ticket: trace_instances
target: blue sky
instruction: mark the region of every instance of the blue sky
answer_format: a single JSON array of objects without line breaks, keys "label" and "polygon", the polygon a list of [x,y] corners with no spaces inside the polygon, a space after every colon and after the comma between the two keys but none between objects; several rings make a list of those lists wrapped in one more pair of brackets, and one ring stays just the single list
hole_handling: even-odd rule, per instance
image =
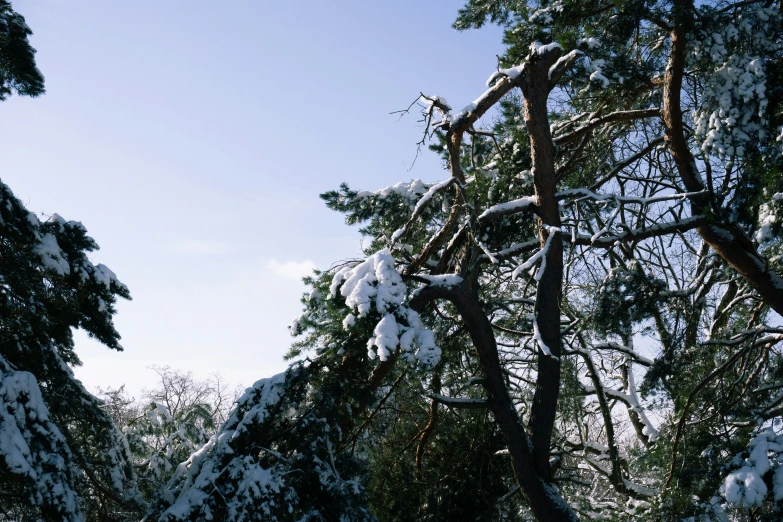
[{"label": "blue sky", "polygon": [[500,31],[494,27],[461,34],[450,28],[460,1],[394,2],[140,1],[15,0],[12,6],[28,20],[39,66],[46,78],[47,94],[37,99],[12,98],[1,104],[0,139],[4,145],[2,179],[32,211],[82,221],[102,248],[91,257],[111,267],[130,288],[134,300],[120,303],[116,321],[126,351],[116,354],[79,334],[77,349],[85,364],[76,373],[89,388],[126,385],[135,396],[154,383],[153,363],[192,371],[200,378],[219,371],[230,383],[246,385],[285,368],[282,356],[291,342],[286,326],[299,312],[302,273],[359,254],[360,234],[322,204],[317,195],[344,182],[370,190],[413,178],[434,181],[446,176],[434,154],[425,153],[408,173],[421,132],[415,116],[398,120],[388,112],[404,108],[422,92],[444,96],[457,109],[480,95],[502,49]]}]

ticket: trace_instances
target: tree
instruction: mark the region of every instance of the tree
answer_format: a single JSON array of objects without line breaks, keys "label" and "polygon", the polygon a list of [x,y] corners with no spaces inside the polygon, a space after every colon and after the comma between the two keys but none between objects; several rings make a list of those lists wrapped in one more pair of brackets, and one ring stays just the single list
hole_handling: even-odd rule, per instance
[{"label": "tree", "polygon": [[[364,256],[314,274],[291,334],[297,335],[288,371],[253,384],[211,438],[201,398],[186,398],[189,384],[172,393],[165,387],[138,421],[125,413],[123,402],[105,405],[132,428],[125,431],[151,487],[138,491],[127,441],[98,402],[74,380],[67,364],[78,364],[70,332],[80,326],[110,347],[120,349],[111,319],[115,297],[128,297],[127,289],[104,266],[91,264],[85,253],[97,247],[80,224],[54,217],[42,224],[2,185],[0,192],[0,401],[0,493],[7,499],[1,517],[54,519],[119,518],[145,508],[154,520],[337,520],[410,519],[547,520],[607,519],[778,520],[783,510],[782,329],[774,312],[783,313],[781,147],[783,124],[783,19],[779,6],[767,1],[709,2],[629,0],[610,2],[469,0],[454,24],[459,29],[478,28],[489,21],[504,26],[507,49],[483,94],[459,112],[435,94],[417,97],[425,129],[422,141],[443,157],[447,178],[437,183],[402,182],[371,193],[344,186],[321,197],[371,239]],[[0,2],[7,30],[0,56],[27,57],[4,62],[4,86],[25,95],[41,93],[22,20]],[[199,442],[205,443],[173,471],[173,464]],[[494,125],[481,127],[480,119],[495,112]]]},{"label": "tree", "polygon": [[[74,350],[72,328],[81,328],[112,349],[122,350],[112,321],[116,297],[130,298],[128,290],[108,267],[90,262],[88,253],[99,248],[79,221],[66,221],[55,213],[44,223],[26,209],[7,186],[0,182],[0,498],[0,520],[52,520],[77,521],[92,519],[110,520],[104,515],[109,506],[138,505],[138,500],[126,441],[96,399],[76,380],[70,367],[81,363]],[[34,97],[44,92],[43,77],[35,66],[34,51],[26,39],[31,33],[22,16],[14,12],[7,1],[0,1],[0,100],[14,92]],[[96,512],[82,509],[88,497]]]},{"label": "tree", "polygon": [[25,22],[24,17],[14,12],[8,0],[0,0],[0,101],[4,100],[14,92],[20,95],[36,97],[44,93],[44,80],[43,76],[36,66],[34,56],[36,51],[30,45],[28,39],[32,32]]},{"label": "tree", "polygon": [[[172,477],[178,464],[188,459],[191,454],[205,445],[226,420],[236,394],[229,393],[223,380],[217,374],[206,380],[198,380],[189,372],[180,371],[169,367],[152,367],[159,377],[157,387],[145,391],[141,400],[137,401],[129,397],[123,386],[104,390],[99,393],[104,409],[124,435],[130,450],[140,492],[145,501],[149,501]],[[139,511],[136,518],[141,518],[144,513]]]},{"label": "tree", "polygon": [[[780,218],[783,186],[781,175],[781,12],[770,2],[533,2],[470,0],[457,16],[457,29],[479,28],[488,21],[504,26],[508,49],[482,95],[458,112],[442,96],[420,96],[425,137],[443,157],[450,176],[438,183],[402,182],[373,193],[344,187],[322,197],[371,238],[366,258],[339,265],[308,280],[313,288],[292,331],[306,334],[291,354],[301,359],[283,374],[255,384],[213,442],[187,464],[151,512],[161,520],[238,519],[250,513],[276,520],[402,518],[400,507],[418,502],[417,513],[436,518],[432,508],[456,482],[446,473],[466,466],[471,477],[489,477],[471,491],[477,501],[463,512],[479,518],[558,520],[600,517],[735,519],[780,517],[783,473],[775,456],[780,450],[780,345],[783,335],[771,312],[783,313]],[[496,109],[498,118],[492,128],[477,128],[479,119]],[[505,471],[491,462],[505,453],[511,462]],[[420,496],[400,488],[413,481]],[[463,454],[438,457],[467,444]],[[358,495],[343,495],[350,485]]]},{"label": "tree", "polygon": [[[488,20],[505,25],[508,50],[484,95],[457,113],[439,96],[421,96],[426,139],[434,134],[451,176],[440,183],[402,182],[376,192],[342,189],[323,195],[329,206],[346,214],[349,223],[367,222],[368,257],[314,276],[303,316],[291,328],[306,335],[291,355],[314,351],[282,375],[257,383],[218,435],[161,496],[155,511],[162,519],[236,518],[249,513],[280,519],[370,518],[362,491],[372,492],[369,505],[382,518],[401,518],[399,506],[410,507],[410,496],[400,497],[405,480],[467,466],[468,472],[492,478],[474,490],[475,499],[488,498],[486,505],[461,511],[513,519],[530,512],[537,520],[574,520],[579,516],[699,516],[707,518],[780,516],[783,472],[774,456],[783,448],[778,430],[781,329],[771,322],[770,310],[783,311],[780,271],[780,191],[781,15],[765,2],[673,3],[640,2],[604,3],[555,2],[542,5],[472,0],[459,14],[457,28],[479,27]],[[436,458],[467,441],[480,441],[479,456],[509,453],[512,467],[504,472],[484,459]],[[428,498],[439,498],[453,478],[419,483],[418,512],[434,516]],[[475,128],[478,119],[496,106],[501,112],[493,130]],[[644,408],[636,382],[642,375],[650,403]],[[634,345],[653,342],[654,361]],[[503,503],[518,492],[520,504],[503,512]],[[660,424],[649,421],[650,409],[658,412]],[[365,470],[348,480],[344,470]],[[343,495],[349,485],[359,496]]]},{"label": "tree", "polygon": [[70,366],[81,363],[74,350],[72,328],[82,328],[112,349],[122,350],[112,321],[116,296],[129,298],[128,290],[106,266],[93,264],[86,254],[98,247],[80,223],[63,219],[55,213],[47,222],[41,222],[23,206],[6,185],[0,184],[0,382],[0,435],[4,443],[0,465],[0,489],[4,497],[2,515],[11,520],[26,513],[33,517],[63,520],[83,520],[85,516],[80,507],[81,499],[94,496],[99,506],[133,500],[134,476],[124,438],[101,407],[100,401],[88,392],[74,376]]}]

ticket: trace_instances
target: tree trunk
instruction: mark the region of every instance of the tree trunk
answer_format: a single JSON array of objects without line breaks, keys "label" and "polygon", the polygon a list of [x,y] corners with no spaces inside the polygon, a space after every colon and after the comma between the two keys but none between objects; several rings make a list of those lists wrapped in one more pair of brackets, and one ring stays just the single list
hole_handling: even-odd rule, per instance
[{"label": "tree trunk", "polygon": [[559,209],[556,197],[555,148],[553,143],[548,119],[549,69],[561,55],[561,49],[552,49],[541,55],[535,54],[525,65],[525,78],[522,84],[524,103],[524,116],[530,138],[533,176],[539,220],[539,236],[542,249],[549,240],[549,249],[545,257],[545,269],[537,287],[534,313],[537,329],[550,354],[543,353],[543,348],[539,349],[537,378],[529,425],[534,451],[536,471],[544,480],[551,480],[549,465],[550,448],[560,386],[560,355],[561,351],[560,318],[560,307],[563,273],[563,251],[562,236],[549,227],[559,228],[561,224]]},{"label": "tree trunk", "polygon": [[470,335],[478,356],[480,365],[486,379],[484,386],[488,396],[488,405],[495,418],[508,446],[517,480],[524,498],[539,522],[573,522],[578,520],[577,516],[556,490],[542,477],[537,473],[533,448],[505,385],[504,375],[501,367],[492,325],[485,313],[473,289],[469,289],[464,283],[458,286],[446,287],[428,287],[421,291],[411,304],[411,308],[420,309],[423,303],[438,298],[447,299],[455,305]]},{"label": "tree trunk", "polygon": [[[672,12],[674,27],[671,34],[672,40],[669,62],[664,78],[664,90],[663,119],[666,130],[665,139],[685,188],[690,192],[704,191],[705,187],[684,134],[681,104],[681,93],[686,57],[686,34],[692,24],[693,0],[680,0],[675,2]],[[706,243],[744,278],[771,308],[783,316],[783,279],[771,269],[766,259],[760,255],[740,227],[733,223],[712,223],[702,224],[696,229]],[[711,214],[708,194],[691,197],[692,215]],[[713,187],[706,187],[709,192]]]}]

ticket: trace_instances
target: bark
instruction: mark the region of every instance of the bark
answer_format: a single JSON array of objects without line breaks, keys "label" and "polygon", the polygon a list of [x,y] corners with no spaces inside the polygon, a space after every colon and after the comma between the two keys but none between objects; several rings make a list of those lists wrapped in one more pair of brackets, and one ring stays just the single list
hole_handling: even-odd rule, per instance
[{"label": "bark", "polygon": [[590,354],[587,344],[580,334],[579,339],[582,349],[581,355],[588,370],[588,373],[595,389],[600,411],[603,418],[606,437],[609,450],[609,459],[611,466],[611,470],[608,478],[610,482],[616,490],[622,493],[626,493],[626,488],[623,481],[622,466],[619,450],[616,443],[612,414],[610,405],[605,393],[603,384]]},{"label": "bark", "polygon": [[484,386],[488,397],[487,402],[507,443],[517,481],[523,496],[539,522],[577,521],[577,517],[570,507],[552,486],[537,472],[532,445],[506,387],[504,375],[500,362],[492,325],[485,313],[474,291],[470,291],[465,283],[461,285],[449,287],[425,287],[410,304],[413,309],[420,309],[428,302],[435,299],[447,299],[455,305],[471,337],[485,379]]},{"label": "bark", "polygon": [[[423,458],[427,441],[435,429],[438,419],[438,403],[436,399],[432,399],[430,404],[429,417],[428,423],[421,432],[421,437],[417,446],[415,461],[418,474],[421,476]],[[439,371],[434,371],[432,377],[432,392],[438,395],[441,391],[441,380]]]},{"label": "bark", "polygon": [[550,91],[548,81],[549,69],[561,55],[560,49],[552,49],[541,55],[533,55],[525,65],[525,76],[521,86],[524,100],[524,118],[530,136],[532,167],[539,220],[539,235],[542,249],[550,234],[554,233],[545,259],[546,267],[537,287],[534,315],[541,336],[552,355],[540,352],[538,356],[538,372],[529,425],[534,452],[536,472],[545,480],[551,480],[549,461],[551,442],[560,385],[560,363],[561,345],[560,322],[560,303],[562,292],[563,266],[563,243],[561,234],[553,232],[550,227],[561,227],[561,221],[556,193],[555,148],[550,131],[547,102]]},{"label": "bark", "polygon": [[[684,134],[681,94],[686,58],[687,32],[692,22],[693,0],[680,0],[675,2],[672,14],[674,25],[669,62],[664,77],[664,90],[663,119],[666,130],[665,139],[683,184],[689,192],[703,191],[705,187]],[[700,226],[696,229],[705,242],[744,278],[771,308],[783,316],[783,279],[771,269],[766,259],[760,255],[740,227],[733,223],[720,223],[712,222]],[[692,215],[709,214],[709,197],[705,194],[690,197]]]},{"label": "bark", "polygon": [[[426,287],[411,301],[411,307],[418,311],[431,299],[447,299],[455,305],[471,337],[485,380],[484,386],[488,397],[487,406],[492,412],[506,441],[521,493],[537,520],[551,522],[579,520],[574,512],[551,484],[549,457],[560,384],[560,303],[563,272],[562,236],[548,227],[559,227],[561,223],[556,195],[555,148],[549,128],[547,109],[547,99],[550,91],[549,70],[561,55],[561,49],[555,48],[541,54],[533,53],[526,61],[524,74],[514,78],[501,78],[473,104],[464,110],[451,121],[447,136],[452,176],[461,182],[465,180],[460,165],[460,149],[462,137],[475,121],[515,86],[522,88],[525,101],[525,117],[531,141],[535,193],[539,214],[539,241],[542,249],[553,232],[546,258],[546,268],[538,286],[535,315],[542,338],[554,357],[547,355],[539,356],[537,381],[529,425],[529,437],[508,392],[492,326],[479,301],[476,285],[467,283],[475,274],[460,273],[467,276],[461,285],[449,287]],[[428,256],[420,256],[421,261],[412,264],[406,275],[414,275]],[[472,266],[457,262],[465,268]]]}]

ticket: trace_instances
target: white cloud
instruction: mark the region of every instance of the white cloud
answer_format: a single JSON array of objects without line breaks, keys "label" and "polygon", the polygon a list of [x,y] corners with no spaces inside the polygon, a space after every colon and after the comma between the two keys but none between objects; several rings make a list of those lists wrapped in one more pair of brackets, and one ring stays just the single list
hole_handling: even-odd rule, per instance
[{"label": "white cloud", "polygon": [[266,264],[266,268],[274,274],[290,279],[299,280],[304,276],[311,275],[316,266],[314,262],[310,260],[296,261],[284,261],[282,262],[275,259],[270,259]]}]

